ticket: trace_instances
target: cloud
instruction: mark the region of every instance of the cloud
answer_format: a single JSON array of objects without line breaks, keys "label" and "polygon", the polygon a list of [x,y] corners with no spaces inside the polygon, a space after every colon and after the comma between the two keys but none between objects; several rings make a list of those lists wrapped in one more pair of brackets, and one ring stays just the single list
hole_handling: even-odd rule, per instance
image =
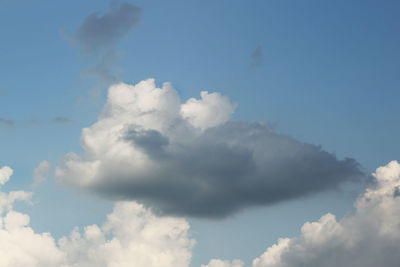
[{"label": "cloud", "polygon": [[355,203],[356,211],[347,215],[338,222],[333,214],[327,214],[321,217],[319,221],[305,223],[301,229],[301,236],[297,238],[282,238],[274,245],[270,247],[259,257],[253,261],[253,267],[293,267],[308,266],[331,267],[341,266],[364,267],[374,267],[378,266],[393,267],[399,266],[400,258],[399,254],[400,248],[400,198],[394,197],[400,185],[400,164],[396,161],[392,161],[388,165],[378,168],[374,174],[375,183],[366,189],[365,193],[359,197]]},{"label": "cloud", "polygon": [[65,33],[66,37],[74,44],[80,47],[83,55],[93,64],[82,71],[82,76],[93,76],[99,79],[99,84],[89,92],[91,96],[97,96],[101,93],[101,89],[119,81],[118,75],[115,73],[121,70],[116,67],[117,62],[121,57],[121,52],[115,50],[116,44],[133,30],[140,23],[141,17],[141,8],[135,5],[126,3],[112,5],[103,15],[97,12],[91,14],[85,18],[74,34]]},{"label": "cloud", "polygon": [[137,6],[127,3],[123,3],[119,5],[113,6],[107,11],[103,15],[98,12],[93,13],[86,17],[73,36],[71,37],[73,42],[77,44],[83,48],[84,52],[90,54],[102,48],[109,47],[113,45],[128,34],[134,27],[138,25],[140,21],[141,9]]},{"label": "cloud", "polygon": [[32,187],[35,187],[47,180],[50,170],[50,164],[48,161],[44,160],[38,165],[38,166],[34,171],[33,178],[34,180],[32,184]]},{"label": "cloud", "polygon": [[173,267],[188,267],[191,259],[191,251],[195,241],[188,237],[189,225],[186,220],[180,218],[166,217],[157,217],[150,210],[135,202],[119,202],[115,203],[114,209],[102,226],[94,225],[87,226],[81,233],[77,227],[72,231],[69,237],[63,237],[56,242],[50,233],[36,233],[29,225],[30,219],[28,215],[13,210],[13,203],[18,200],[29,202],[32,194],[24,191],[15,191],[8,193],[0,192],[0,250],[3,254],[0,258],[0,267],[17,267],[22,266],[39,267],[91,267],[124,266]]},{"label": "cloud", "polygon": [[302,143],[291,137],[277,133],[268,123],[258,122],[234,121],[230,119],[236,105],[226,97],[218,93],[201,92],[201,99],[190,99],[182,104],[178,95],[170,83],[166,83],[160,88],[156,88],[153,78],[134,85],[130,85],[121,83],[110,87],[107,102],[97,122],[91,126],[82,130],[81,143],[85,151],[83,156],[72,153],[66,155],[62,164],[56,168],[56,177],[60,182],[114,199],[124,199],[135,200],[152,207],[159,213],[197,217],[221,218],[252,206],[269,205],[278,202],[301,197],[327,190],[337,189],[342,183],[355,180],[361,173],[356,162],[351,159],[338,160],[335,156],[314,145]]},{"label": "cloud", "polygon": [[74,121],[66,117],[56,117],[52,119],[52,123],[57,124],[61,124],[70,123]]},{"label": "cloud", "polygon": [[[189,266],[191,258],[191,250],[195,241],[188,238],[189,224],[183,219],[168,217],[159,218],[141,205],[133,202],[118,202],[115,206],[113,212],[107,216],[107,220],[101,228],[96,225],[86,227],[82,236],[77,230],[74,230],[68,238],[65,237],[59,240],[60,249],[68,254],[68,261],[83,267],[112,266],[186,267]],[[111,233],[112,237],[107,239]]]},{"label": "cloud", "polygon": [[117,83],[119,80],[115,73],[116,67],[115,68],[116,63],[120,57],[120,53],[113,50],[109,50],[103,54],[99,56],[99,57],[95,64],[82,71],[82,76],[91,75],[96,76],[99,80],[101,86],[107,86],[114,83]]},{"label": "cloud", "polygon": [[0,169],[0,185],[4,185],[10,178],[10,177],[13,173],[13,171],[10,167],[6,166],[5,166],[1,168]]},{"label": "cloud", "polygon": [[264,58],[262,46],[257,46],[257,47],[253,52],[251,55],[252,63],[251,61],[250,67],[253,68],[261,66],[263,64]]},{"label": "cloud", "polygon": [[201,265],[201,267],[242,267],[244,266],[244,262],[240,260],[236,259],[231,262],[227,261],[228,260],[213,259],[206,265]]},{"label": "cloud", "polygon": [[0,117],[0,125],[2,124],[6,126],[11,128],[14,127],[14,121],[6,119]]}]

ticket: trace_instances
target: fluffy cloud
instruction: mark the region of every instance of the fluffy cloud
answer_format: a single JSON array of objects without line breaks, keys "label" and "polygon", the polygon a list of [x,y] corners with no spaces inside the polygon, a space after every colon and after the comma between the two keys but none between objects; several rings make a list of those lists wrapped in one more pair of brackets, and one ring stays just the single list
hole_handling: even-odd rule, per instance
[{"label": "fluffy cloud", "polygon": [[[189,224],[183,219],[168,217],[157,217],[141,205],[134,202],[119,202],[115,204],[114,211],[108,215],[107,220],[102,227],[95,225],[86,227],[82,236],[76,228],[71,234],[69,238],[65,237],[59,240],[60,249],[66,253],[68,258],[68,262],[75,263],[71,266],[93,267],[102,266],[141,266],[164,267],[188,267],[191,259],[191,249],[195,242],[188,237]],[[112,238],[106,239],[111,234]]]},{"label": "fluffy cloud", "polygon": [[10,177],[13,173],[13,171],[10,167],[6,166],[5,166],[1,168],[0,169],[0,185],[4,185],[10,178]]},{"label": "fluffy cloud", "polygon": [[[64,254],[57,248],[54,240],[49,233],[36,234],[28,225],[30,220],[28,215],[17,212],[13,210],[13,204],[17,201],[24,201],[30,203],[31,193],[23,191],[13,191],[9,193],[0,192],[0,249],[1,253],[0,262],[0,266],[9,267],[19,267],[28,266],[37,267],[41,266],[46,267],[61,266],[64,261]],[[8,176],[7,181],[12,174],[12,169],[8,167],[4,167],[0,170],[6,169]]]},{"label": "fluffy cloud", "polygon": [[400,198],[397,193],[400,187],[400,163],[393,161],[386,166],[378,168],[374,174],[375,181],[355,203],[356,211],[346,216],[338,222],[333,214],[327,214],[321,217],[319,221],[305,223],[301,229],[302,235],[298,238],[288,239],[290,238],[280,239],[278,243],[267,249],[265,253],[253,261],[253,267],[293,267],[308,266],[331,267],[341,266],[364,267],[374,267],[378,266],[393,267],[399,266],[400,258]]},{"label": "fluffy cloud", "polygon": [[56,169],[56,177],[62,182],[115,199],[130,199],[140,201],[166,214],[170,214],[199,217],[223,217],[250,206],[264,205],[295,198],[326,190],[338,188],[341,183],[353,180],[361,174],[357,164],[353,159],[338,160],[334,155],[322,150],[319,146],[302,143],[288,136],[276,133],[269,124],[261,122],[231,121],[230,117],[236,106],[227,97],[217,93],[202,92],[200,100],[192,98],[182,104],[178,95],[169,82],[157,89],[153,78],[134,85],[120,83],[110,87],[107,102],[100,117],[96,123],[82,131],[81,142],[86,154],[82,156],[72,153],[65,156],[64,163]]},{"label": "fluffy cloud", "polygon": [[29,226],[30,216],[13,210],[14,201],[30,201],[31,193],[23,191],[15,191],[8,193],[0,192],[0,249],[1,253],[0,266],[5,267],[51,267],[55,266],[66,267],[89,267],[93,266],[100,267],[144,266],[155,267],[188,267],[191,259],[191,251],[194,241],[188,237],[189,224],[183,219],[168,217],[157,217],[148,209],[134,202],[117,202],[112,213],[108,215],[105,223],[101,226],[95,225],[87,226],[81,234],[77,228],[73,230],[70,236],[61,238],[57,243],[50,233],[37,233]]}]

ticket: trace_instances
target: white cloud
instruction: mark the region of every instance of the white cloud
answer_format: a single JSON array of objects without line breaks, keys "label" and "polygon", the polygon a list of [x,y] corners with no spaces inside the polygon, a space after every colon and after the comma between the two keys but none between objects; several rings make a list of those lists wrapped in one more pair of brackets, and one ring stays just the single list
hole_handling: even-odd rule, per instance
[{"label": "white cloud", "polygon": [[33,178],[34,180],[32,184],[33,187],[37,186],[45,181],[46,181],[50,171],[50,164],[48,161],[44,160],[43,160],[38,166],[34,171]]},{"label": "white cloud", "polygon": [[[23,266],[42,267],[63,266],[64,258],[64,254],[57,248],[54,240],[49,233],[36,234],[29,226],[29,216],[25,214],[20,213],[13,210],[13,205],[15,201],[24,201],[29,203],[32,195],[30,192],[20,191],[13,191],[9,193],[0,192],[0,249],[1,253],[0,262],[0,266],[9,267],[25,267]],[[11,168],[7,167],[8,180],[13,172]]]},{"label": "white cloud", "polygon": [[112,213],[108,215],[105,223],[101,226],[95,225],[87,226],[81,234],[77,228],[73,230],[70,236],[61,238],[57,243],[50,233],[36,233],[29,225],[30,219],[28,215],[13,210],[13,203],[18,200],[30,201],[32,194],[24,191],[15,191],[8,193],[0,192],[0,267],[52,267],[56,266],[65,267],[122,267],[126,266],[133,267],[137,266],[160,267],[188,267],[191,259],[191,251],[195,241],[189,238],[189,225],[186,220],[180,218],[166,217],[159,217],[155,215],[148,209],[134,202],[117,202]]},{"label": "white cloud", "polygon": [[352,180],[361,174],[356,162],[351,159],[339,160],[334,155],[322,150],[319,146],[302,143],[288,136],[279,134],[267,123],[257,122],[233,121],[230,117],[236,106],[229,98],[218,93],[201,92],[201,99],[190,98],[186,103],[181,103],[179,96],[170,83],[164,83],[161,88],[157,88],[153,79],[149,79],[134,85],[119,83],[109,88],[107,101],[98,121],[89,127],[82,130],[81,143],[85,151],[83,155],[72,153],[65,156],[63,164],[56,168],[56,177],[60,182],[114,199],[128,199],[135,200],[150,206],[166,214],[200,217],[224,217],[250,206],[267,205],[339,187],[341,183]]},{"label": "white cloud", "polygon": [[253,261],[253,267],[293,267],[308,266],[331,267],[341,266],[364,267],[374,267],[378,266],[393,267],[399,266],[400,258],[400,197],[396,194],[400,187],[400,164],[396,161],[392,161],[388,165],[378,168],[374,174],[375,181],[355,203],[356,212],[349,214],[338,222],[332,214],[323,215],[318,222],[308,222],[303,225],[301,237],[280,239],[277,244],[267,249],[265,253]]},{"label": "white cloud", "polygon": [[187,102],[181,105],[181,113],[182,117],[186,119],[194,126],[202,129],[202,130],[219,125],[223,123],[228,121],[236,108],[236,104],[232,104],[229,99],[229,98],[218,93],[209,93],[206,91],[202,91],[200,101],[194,98],[190,98]]},{"label": "white cloud", "polygon": [[[76,229],[72,232],[69,238],[62,238],[59,242],[61,250],[67,252],[69,262],[76,263],[72,266],[92,267],[103,266],[129,266],[182,267],[189,266],[191,258],[191,249],[195,242],[188,237],[189,224],[183,219],[168,217],[157,217],[141,205],[133,202],[119,202],[115,204],[114,211],[109,215],[107,220],[102,227],[95,225],[86,227],[82,236]],[[113,238],[106,238],[111,234]]]},{"label": "white cloud", "polygon": [[4,185],[9,179],[12,174],[13,174],[13,170],[9,167],[7,166],[3,166],[5,167],[0,168],[0,185]]},{"label": "white cloud", "polygon": [[227,260],[213,259],[206,265],[201,265],[201,267],[242,267],[244,266],[244,262],[238,259],[236,259],[231,262]]}]

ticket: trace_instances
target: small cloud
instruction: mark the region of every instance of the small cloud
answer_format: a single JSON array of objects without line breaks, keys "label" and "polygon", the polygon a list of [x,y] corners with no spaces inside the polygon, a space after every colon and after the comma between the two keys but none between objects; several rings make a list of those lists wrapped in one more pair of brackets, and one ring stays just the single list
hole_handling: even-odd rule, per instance
[{"label": "small cloud", "polygon": [[14,127],[14,121],[6,119],[0,117],[0,125],[2,125],[12,128]]},{"label": "small cloud", "polygon": [[13,171],[10,167],[6,166],[2,166],[4,167],[0,168],[0,185],[4,185],[8,180],[9,182],[10,177],[13,173]]},{"label": "small cloud", "polygon": [[136,26],[140,23],[141,8],[137,6],[127,3],[123,3],[119,5],[113,6],[106,12],[102,15],[98,12],[93,13],[86,17],[74,35],[70,37],[72,41],[82,47],[85,54],[90,54],[102,48],[111,46],[124,37]]},{"label": "small cloud", "polygon": [[252,68],[259,67],[263,64],[264,58],[262,46],[259,45],[253,52],[251,55],[252,63],[251,61],[250,67]]},{"label": "small cloud", "polygon": [[32,187],[35,187],[42,183],[46,181],[50,171],[50,164],[48,161],[44,160],[43,160],[34,171],[33,178],[34,180],[32,184]]},{"label": "small cloud", "polygon": [[100,95],[103,88],[110,86],[112,84],[119,82],[118,73],[122,71],[115,65],[120,58],[122,53],[116,50],[116,44],[127,35],[140,23],[141,17],[141,8],[135,5],[128,3],[117,4],[113,3],[107,11],[102,14],[99,12],[95,12],[87,16],[78,28],[75,33],[69,34],[63,30],[62,34],[69,40],[80,48],[82,54],[91,65],[82,71],[82,76],[93,76],[98,78],[98,84],[89,92],[89,96],[96,97]]},{"label": "small cloud", "polygon": [[56,117],[52,119],[52,123],[57,124],[61,124],[70,123],[74,122],[74,121],[66,117]]}]

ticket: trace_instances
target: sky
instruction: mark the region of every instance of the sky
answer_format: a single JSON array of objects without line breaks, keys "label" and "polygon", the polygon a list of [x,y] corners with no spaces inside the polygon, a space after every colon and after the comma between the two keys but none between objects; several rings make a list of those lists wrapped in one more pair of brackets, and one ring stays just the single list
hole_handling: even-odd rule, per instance
[{"label": "sky", "polygon": [[0,252],[0,266],[161,266],[194,267],[375,266],[398,266],[400,246],[399,212],[400,196],[399,134],[400,38],[398,34],[400,4],[396,1],[357,0],[353,1],[293,0],[114,1],[54,1],[0,0]]}]

